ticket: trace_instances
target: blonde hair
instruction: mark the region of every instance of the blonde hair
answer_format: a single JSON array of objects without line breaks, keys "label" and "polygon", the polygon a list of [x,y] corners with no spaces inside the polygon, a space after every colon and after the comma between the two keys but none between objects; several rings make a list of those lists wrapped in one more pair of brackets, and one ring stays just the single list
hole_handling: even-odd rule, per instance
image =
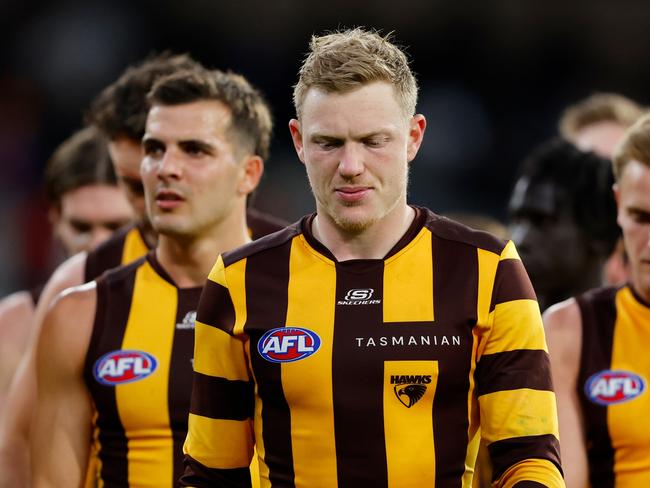
[{"label": "blonde hair", "polygon": [[302,114],[302,107],[307,91],[313,87],[329,92],[348,92],[368,83],[379,81],[391,83],[394,87],[398,102],[408,117],[414,114],[417,101],[418,87],[415,77],[409,67],[409,62],[404,52],[391,41],[391,34],[384,36],[360,28],[356,28],[320,36],[311,36],[310,50],[299,71],[299,79],[294,88],[293,99],[298,119]]},{"label": "blonde hair", "polygon": [[563,112],[559,124],[560,135],[571,142],[575,142],[578,132],[588,126],[599,123],[610,122],[619,124],[626,128],[632,125],[643,113],[643,108],[633,101],[619,94],[607,93],[596,93],[577,103],[570,106]]},{"label": "blonde hair", "polygon": [[620,178],[625,167],[630,161],[634,160],[650,167],[650,113],[646,113],[626,132],[623,139],[616,149],[613,158],[613,170],[616,180]]}]

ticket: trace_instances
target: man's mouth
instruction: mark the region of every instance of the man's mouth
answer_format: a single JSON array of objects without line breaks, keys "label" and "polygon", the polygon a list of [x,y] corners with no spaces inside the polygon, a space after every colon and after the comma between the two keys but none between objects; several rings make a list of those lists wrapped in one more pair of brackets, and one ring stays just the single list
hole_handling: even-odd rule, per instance
[{"label": "man's mouth", "polygon": [[156,193],[156,203],[159,208],[165,210],[170,210],[176,208],[182,204],[185,200],[183,196],[179,193],[173,190],[164,189],[160,190]]},{"label": "man's mouth", "polygon": [[339,198],[346,202],[357,202],[361,200],[369,194],[372,189],[371,187],[359,186],[353,187],[344,187],[336,188],[335,191]]}]

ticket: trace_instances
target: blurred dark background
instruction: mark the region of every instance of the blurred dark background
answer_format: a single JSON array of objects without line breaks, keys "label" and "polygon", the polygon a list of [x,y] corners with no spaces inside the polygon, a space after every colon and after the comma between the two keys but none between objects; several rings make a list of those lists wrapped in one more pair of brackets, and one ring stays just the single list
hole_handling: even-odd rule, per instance
[{"label": "blurred dark background", "polygon": [[418,111],[429,119],[425,142],[412,168],[410,202],[426,205],[440,213],[476,212],[507,220],[506,205],[518,164],[535,145],[556,133],[557,120],[564,107],[596,91],[616,91],[644,104],[650,102],[650,1],[591,1],[537,2],[521,0],[486,1],[392,0],[319,2],[291,0],[252,1],[186,0],[129,1],[101,0],[34,2],[0,0],[0,163],[3,176],[0,180],[0,295],[37,283],[49,273],[55,260],[40,184],[43,165],[54,148],[81,124],[84,109],[99,90],[114,80],[126,66],[155,51],[188,52],[208,66],[243,73],[264,92],[273,107],[276,129],[266,175],[255,206],[291,221],[314,210],[303,169],[290,146],[287,122],[293,116],[292,87],[311,34],[342,27],[365,26],[395,32],[398,43],[406,47],[421,87]]}]

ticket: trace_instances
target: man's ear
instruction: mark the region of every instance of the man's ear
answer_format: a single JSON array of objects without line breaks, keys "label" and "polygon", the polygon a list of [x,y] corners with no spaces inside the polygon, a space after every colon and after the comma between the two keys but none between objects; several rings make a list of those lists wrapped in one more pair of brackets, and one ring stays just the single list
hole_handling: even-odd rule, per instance
[{"label": "man's ear", "polygon": [[258,186],[264,171],[264,163],[261,157],[256,155],[251,155],[246,157],[246,159],[243,164],[243,172],[237,190],[240,195],[247,195],[253,192]]},{"label": "man's ear", "polygon": [[297,154],[301,162],[305,163],[304,156],[304,149],[300,123],[297,119],[291,119],[289,123],[289,128],[293,143]]},{"label": "man's ear", "polygon": [[423,114],[416,114],[409,120],[409,130],[407,146],[407,161],[410,163],[415,158],[422,143],[426,127],[426,120]]}]

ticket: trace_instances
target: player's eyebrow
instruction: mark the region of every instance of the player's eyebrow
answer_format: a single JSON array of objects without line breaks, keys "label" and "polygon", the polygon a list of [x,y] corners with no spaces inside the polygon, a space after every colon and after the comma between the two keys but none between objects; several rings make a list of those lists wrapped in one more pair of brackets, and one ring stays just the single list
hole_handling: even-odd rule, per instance
[{"label": "player's eyebrow", "polygon": [[185,151],[194,152],[203,152],[210,155],[214,155],[216,152],[215,146],[211,144],[201,140],[195,139],[191,139],[187,140],[183,140],[178,142],[178,146]]},{"label": "player's eyebrow", "polygon": [[154,149],[164,149],[165,147],[164,143],[156,138],[145,136],[142,141],[142,147],[146,153]]}]

